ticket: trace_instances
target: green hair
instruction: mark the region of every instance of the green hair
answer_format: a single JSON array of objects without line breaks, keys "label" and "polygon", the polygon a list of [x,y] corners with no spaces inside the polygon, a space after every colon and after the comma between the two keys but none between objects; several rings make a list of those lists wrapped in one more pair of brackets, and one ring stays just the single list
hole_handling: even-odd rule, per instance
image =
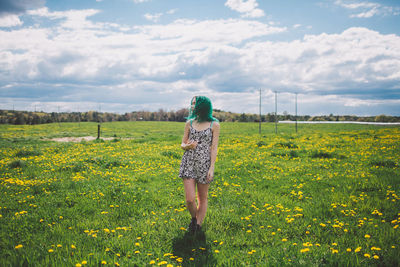
[{"label": "green hair", "polygon": [[[204,96],[195,96],[196,101],[195,106],[192,110],[192,108],[189,109],[189,115],[186,120],[190,120],[194,119],[198,121],[198,122],[211,121],[218,121],[217,119],[212,116],[213,109],[212,106],[210,99]],[[194,101],[192,97],[191,102]]]}]

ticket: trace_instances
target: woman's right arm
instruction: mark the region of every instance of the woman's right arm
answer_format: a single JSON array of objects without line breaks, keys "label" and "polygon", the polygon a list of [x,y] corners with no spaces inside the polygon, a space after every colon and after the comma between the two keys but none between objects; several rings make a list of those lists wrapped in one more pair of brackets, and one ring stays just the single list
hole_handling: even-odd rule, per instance
[{"label": "woman's right arm", "polygon": [[181,147],[183,150],[187,150],[195,148],[197,144],[197,142],[189,141],[189,135],[190,125],[190,121],[187,121],[185,125],[184,134],[182,140]]}]

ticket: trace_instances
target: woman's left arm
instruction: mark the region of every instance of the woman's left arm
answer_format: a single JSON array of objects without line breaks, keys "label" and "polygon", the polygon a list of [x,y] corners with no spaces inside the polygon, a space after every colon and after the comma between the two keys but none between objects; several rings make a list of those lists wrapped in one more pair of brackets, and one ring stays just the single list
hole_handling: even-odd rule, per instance
[{"label": "woman's left arm", "polygon": [[218,144],[220,129],[220,125],[218,122],[214,122],[212,130],[213,134],[212,140],[211,151],[211,163],[209,171],[207,177],[208,182],[212,180],[214,175],[214,170],[216,158],[217,156]]}]

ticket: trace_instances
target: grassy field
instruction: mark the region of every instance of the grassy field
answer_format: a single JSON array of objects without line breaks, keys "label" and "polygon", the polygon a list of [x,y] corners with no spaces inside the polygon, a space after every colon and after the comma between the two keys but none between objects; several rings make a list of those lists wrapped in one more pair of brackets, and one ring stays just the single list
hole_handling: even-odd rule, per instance
[{"label": "grassy field", "polygon": [[102,124],[102,136],[115,138],[108,141],[95,141],[75,143],[62,143],[47,140],[56,137],[97,135],[97,123],[68,123],[28,126],[0,125],[0,266],[7,266],[216,266],[345,265],[353,265],[400,266],[400,159],[400,128],[365,125],[299,125],[298,135],[294,131],[294,125],[279,125],[279,134],[274,134],[274,124],[262,124],[262,134],[258,135],[258,123],[221,123],[221,134],[214,182],[210,187],[208,212],[203,226],[204,233],[192,237],[185,229],[191,218],[186,209],[182,182],[178,176],[180,162],[183,152],[180,147],[184,124],[172,122],[115,122]]}]

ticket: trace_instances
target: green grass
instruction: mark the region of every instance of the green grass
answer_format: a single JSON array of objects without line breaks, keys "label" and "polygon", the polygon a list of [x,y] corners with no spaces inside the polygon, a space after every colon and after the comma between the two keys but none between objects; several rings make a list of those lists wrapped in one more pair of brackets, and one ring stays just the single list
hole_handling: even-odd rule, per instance
[{"label": "green grass", "polygon": [[400,128],[365,125],[298,125],[299,133],[295,134],[293,125],[279,125],[277,136],[273,124],[263,124],[260,136],[257,123],[221,123],[221,134],[214,181],[209,190],[209,206],[201,235],[192,236],[185,229],[191,218],[185,207],[183,184],[178,177],[180,161],[183,152],[180,147],[184,124],[175,122],[114,122],[101,124],[102,136],[115,139],[75,143],[60,143],[47,140],[56,137],[97,135],[97,123],[68,123],[26,126],[0,125],[0,266],[74,266],[78,264],[92,266],[106,265],[137,266],[159,265],[188,266],[216,265],[221,266],[339,265],[399,266],[400,242],[400,185],[399,180]]}]

